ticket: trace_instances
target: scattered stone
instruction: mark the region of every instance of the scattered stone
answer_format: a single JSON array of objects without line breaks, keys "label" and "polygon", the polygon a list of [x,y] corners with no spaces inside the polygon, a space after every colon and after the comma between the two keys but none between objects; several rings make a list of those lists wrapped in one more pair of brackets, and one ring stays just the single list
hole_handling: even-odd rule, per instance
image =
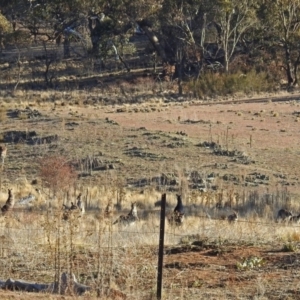
[{"label": "scattered stone", "polygon": [[9,109],[8,115],[12,118],[18,118],[29,119],[42,117],[42,115],[39,111],[35,109],[31,109],[30,107],[27,107],[23,110],[18,109],[10,110]]},{"label": "scattered stone", "polygon": [[212,123],[210,121],[200,120],[192,120],[189,119],[185,120],[181,123],[188,124],[195,124],[199,123],[204,124],[208,124]]},{"label": "scattered stone", "polygon": [[36,131],[9,131],[3,133],[3,142],[6,143],[19,143],[24,142],[29,139],[33,137],[37,136],[37,135]]},{"label": "scattered stone", "polygon": [[142,149],[136,148],[138,147],[134,147],[125,151],[125,154],[132,157],[139,157],[148,160],[153,161],[160,160],[158,161],[167,159],[167,157],[161,154],[157,154],[148,152],[146,152]]},{"label": "scattered stone", "polygon": [[57,142],[59,139],[58,135],[49,135],[51,136],[39,137],[33,137],[27,141],[28,144],[35,145],[48,144],[53,142]]},{"label": "scattered stone", "polygon": [[213,149],[216,147],[218,147],[218,144],[214,142],[209,142],[205,141],[203,142],[198,144],[195,146],[201,147]]},{"label": "scattered stone", "polygon": [[184,136],[188,136],[188,134],[186,134],[186,133],[182,131],[178,131],[177,133],[176,131],[176,134]]},{"label": "scattered stone", "polygon": [[105,117],[105,122],[113,125],[119,125],[116,121],[112,120],[111,120],[107,117],[106,119]]},{"label": "scattered stone", "polygon": [[79,123],[75,122],[69,122],[64,125],[66,126],[79,126]]},{"label": "scattered stone", "polygon": [[228,169],[228,165],[227,164],[219,163],[215,163],[214,167],[218,169]]},{"label": "scattered stone", "polygon": [[291,114],[296,116],[299,117],[300,117],[300,111],[295,111]]},{"label": "scattered stone", "polygon": [[233,174],[224,174],[222,178],[223,178],[224,181],[229,181],[238,182],[239,184],[240,180],[239,177]]},{"label": "scattered stone", "polygon": [[58,135],[52,135],[43,137],[39,137],[36,131],[9,131],[3,133],[3,142],[6,143],[26,143],[30,145],[45,144],[46,142],[46,144],[58,141],[59,139]]},{"label": "scattered stone", "polygon": [[179,184],[179,180],[177,176],[173,173],[164,173],[160,176],[157,176],[152,178],[151,180],[152,182],[156,182],[159,185],[171,185],[173,186]]}]

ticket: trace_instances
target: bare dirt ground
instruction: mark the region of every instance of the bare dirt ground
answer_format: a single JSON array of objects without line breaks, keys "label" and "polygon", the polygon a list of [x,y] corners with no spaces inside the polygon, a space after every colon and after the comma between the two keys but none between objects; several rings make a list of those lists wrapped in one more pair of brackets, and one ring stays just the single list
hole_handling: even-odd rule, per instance
[{"label": "bare dirt ground", "polygon": [[[299,274],[297,264],[299,258],[299,254],[291,254],[283,253],[267,246],[263,247],[255,247],[247,245],[236,245],[227,248],[225,252],[216,256],[216,251],[209,249],[198,252],[189,252],[167,256],[165,261],[167,270],[166,272],[172,274],[175,279],[171,284],[180,286],[181,282],[185,281],[190,291],[194,289],[200,289],[202,292],[202,300],[205,294],[211,299],[299,299],[299,283],[298,285]],[[258,257],[264,261],[261,267],[237,270],[237,261],[252,257]],[[189,297],[193,298],[191,292]]]},{"label": "bare dirt ground", "polygon": [[[109,185],[112,181],[121,182],[129,190],[143,191],[149,188],[170,192],[182,191],[187,195],[201,188],[218,190],[227,189],[242,191],[255,190],[261,193],[271,193],[283,190],[287,191],[293,201],[293,214],[299,214],[300,142],[300,107],[299,96],[295,94],[295,99],[277,102],[271,100],[261,103],[229,103],[202,105],[198,101],[167,103],[160,99],[154,99],[148,103],[104,106],[100,104],[76,105],[61,101],[36,105],[31,103],[6,103],[7,115],[1,119],[2,141],[7,143],[8,153],[1,175],[1,192],[5,192],[7,187],[18,185],[25,177],[27,181],[38,180],[31,188],[41,187],[38,171],[38,159],[46,155],[58,153],[67,157],[79,172],[79,181],[82,186]],[[217,243],[205,242],[205,233],[193,244],[167,245],[164,263],[164,277],[165,299],[300,299],[299,272],[299,229],[297,225],[287,229],[289,234],[294,234],[294,251],[284,251],[282,239],[264,242],[260,237],[258,243],[246,241]],[[0,291],[1,299],[26,299],[27,295]],[[175,179],[175,184],[157,183],[154,179],[162,174]],[[131,290],[130,299],[152,299],[155,291],[143,297]],[[38,110],[40,115],[34,118],[27,119],[26,107]],[[149,259],[154,266],[157,259],[155,251]],[[93,159],[94,167],[86,166],[86,158]],[[204,181],[192,180],[195,171]],[[270,207],[271,216],[276,214],[276,208]],[[156,287],[146,285],[140,289],[152,289]],[[218,146],[219,151],[213,150],[212,142]],[[33,137],[41,140],[29,140],[30,131]],[[243,225],[236,223],[235,230]],[[55,136],[49,141],[43,138]],[[187,189],[182,189],[186,181]],[[261,262],[255,264],[256,257]],[[215,241],[222,237],[215,236]],[[68,299],[59,297],[51,299]],[[100,208],[104,205],[99,201]]]},{"label": "bare dirt ground", "polygon": [[[225,173],[244,175],[253,172],[260,172],[270,176],[268,187],[275,187],[283,183],[282,176],[291,190],[297,190],[299,171],[299,122],[300,110],[298,101],[234,104],[201,105],[190,103],[164,103],[159,100],[152,103],[117,106],[108,106],[88,105],[84,106],[56,105],[43,107],[30,107],[38,110],[42,115],[38,118],[29,119],[23,118],[9,118],[2,123],[2,131],[5,136],[3,140],[9,142],[9,153],[6,163],[4,178],[13,179],[22,168],[26,170],[26,176],[33,179],[36,173],[34,168],[37,156],[58,152],[72,159],[80,159],[90,156],[100,158],[101,162],[114,163],[119,175],[126,174],[126,179],[148,177],[163,171],[180,173],[184,176],[193,169],[203,173],[215,172],[219,173],[219,179]],[[224,155],[214,155],[208,146],[200,148],[199,144],[206,141],[216,143],[226,150],[237,150],[249,157],[249,163]],[[35,131],[36,137],[58,136],[59,140],[51,144],[40,141],[44,145],[37,145],[38,141],[29,143],[12,132],[13,130],[27,132]],[[97,170],[87,179],[92,181],[108,173]],[[17,110],[20,105],[15,105]],[[15,160],[20,160],[17,165]]]}]

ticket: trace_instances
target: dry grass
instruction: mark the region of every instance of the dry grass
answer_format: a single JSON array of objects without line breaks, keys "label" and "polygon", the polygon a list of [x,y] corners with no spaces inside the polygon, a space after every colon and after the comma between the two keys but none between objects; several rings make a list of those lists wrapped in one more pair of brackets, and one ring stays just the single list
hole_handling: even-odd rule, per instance
[{"label": "dry grass", "polygon": [[[0,261],[2,265],[1,278],[23,278],[40,282],[53,282],[53,276],[58,270],[72,270],[80,281],[93,287],[95,292],[90,293],[91,300],[96,296],[97,286],[109,286],[124,293],[132,299],[151,299],[155,296],[158,231],[159,218],[156,212],[132,226],[121,228],[112,226],[109,219],[99,218],[98,214],[89,211],[84,217],[71,219],[67,221],[60,221],[61,215],[58,210],[46,213],[28,212],[16,212],[8,219],[1,219],[0,234],[8,239],[2,243]],[[202,251],[211,251],[211,264],[215,264],[215,258],[219,257],[220,268],[231,268],[224,263],[223,256],[228,256],[228,262],[237,264],[243,258],[230,255],[234,251],[244,249],[246,257],[256,254],[261,258],[264,249],[274,250],[278,249],[287,243],[299,241],[295,226],[287,226],[283,224],[277,224],[267,219],[254,220],[243,217],[234,226],[226,221],[210,219],[203,216],[188,216],[183,226],[179,228],[170,227],[167,222],[165,241],[166,248],[179,253],[166,255],[164,277],[165,287],[164,292],[166,299],[176,296],[182,299],[190,299],[195,292],[198,299],[205,299],[195,289],[198,282],[206,293],[212,294],[216,292],[209,289],[209,282],[217,279],[201,277],[201,271],[195,278],[188,273],[184,276],[182,268],[187,268],[190,264],[192,275],[198,270],[191,267],[197,262],[192,257],[188,258],[188,254],[197,253],[200,249],[191,252],[193,245],[206,245]],[[177,255],[177,260],[184,256],[184,262],[170,269],[169,265]],[[234,290],[233,286],[227,285],[228,300]],[[270,268],[263,265],[260,272],[270,272]],[[207,256],[205,265],[209,266],[209,260]],[[178,274],[174,277],[176,269]],[[182,280],[177,280],[178,275]],[[266,289],[267,294],[271,292]]]},{"label": "dry grass", "polygon": [[[249,299],[254,296],[269,299],[276,296],[276,287],[288,278],[291,265],[297,268],[297,260],[287,256],[292,254],[298,256],[298,225],[274,222],[278,208],[289,208],[295,216],[300,211],[298,190],[299,162],[297,158],[299,132],[293,113],[297,108],[289,103],[242,104],[236,109],[231,105],[201,106],[183,103],[172,105],[163,102],[163,98],[155,97],[148,103],[104,106],[100,103],[83,101],[84,95],[79,92],[70,95],[57,92],[46,92],[34,96],[41,99],[38,103],[23,94],[24,100],[16,105],[36,107],[43,113],[38,120],[6,118],[3,123],[3,138],[8,130],[35,132],[42,137],[58,134],[60,139],[51,143],[32,144],[14,141],[8,143],[8,156],[0,176],[0,204],[5,203],[7,188],[12,187],[17,200],[31,193],[37,197],[29,207],[16,206],[14,212],[7,218],[0,217],[0,234],[5,240],[0,247],[1,279],[18,278],[40,282],[52,282],[61,270],[73,271],[80,282],[94,287],[87,299],[92,299],[99,295],[104,299],[112,298],[99,289],[109,287],[124,293],[131,299],[155,299],[157,252],[159,225],[159,206],[154,206],[163,192],[167,192],[167,215],[172,211],[176,203],[175,193],[182,193],[186,210],[186,219],[183,226],[175,228],[166,223],[166,250],[164,276],[164,295],[166,299],[235,299],[240,296]],[[49,178],[41,178],[40,159],[60,154],[74,169],[79,178],[70,184],[59,180],[67,189],[49,184]],[[211,149],[197,146],[200,142],[213,140],[228,150],[237,149],[256,161],[252,165],[235,162],[231,157],[214,155]],[[75,214],[67,221],[62,220],[61,205],[75,201],[81,191],[87,212],[82,218]],[[138,203],[139,222],[132,226],[124,228],[110,225],[121,214],[127,214],[133,201]],[[252,256],[263,258],[267,263],[257,269],[238,270],[236,266]],[[221,219],[231,213],[233,209],[238,210],[240,221],[233,225]],[[110,201],[115,206],[112,218],[105,218],[104,209]],[[290,295],[295,279],[290,279],[280,290]],[[232,208],[216,209],[217,202]],[[12,103],[4,103],[7,111],[14,109]],[[162,179],[171,181],[173,185],[166,185]],[[253,112],[259,112],[260,116],[252,118]],[[273,117],[275,111],[280,111],[277,117]],[[283,249],[295,251],[282,253]],[[92,158],[95,165],[88,164]],[[46,169],[51,171],[51,163]],[[262,280],[257,281],[258,273]],[[259,122],[262,116],[265,122]]]}]

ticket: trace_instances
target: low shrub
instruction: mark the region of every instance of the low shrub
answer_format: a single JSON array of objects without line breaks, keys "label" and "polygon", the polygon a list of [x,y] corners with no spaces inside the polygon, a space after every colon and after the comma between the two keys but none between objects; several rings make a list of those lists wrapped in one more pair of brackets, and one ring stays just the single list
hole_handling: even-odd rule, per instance
[{"label": "low shrub", "polygon": [[255,92],[256,93],[271,91],[274,89],[274,83],[270,81],[266,73],[263,72],[259,73],[253,70],[246,74],[242,74],[238,73],[232,74],[207,73],[202,75],[197,81],[191,81],[184,87],[188,92],[192,91],[195,96],[200,97],[208,96],[209,97],[219,96],[232,95],[236,93],[242,93],[247,94]]}]

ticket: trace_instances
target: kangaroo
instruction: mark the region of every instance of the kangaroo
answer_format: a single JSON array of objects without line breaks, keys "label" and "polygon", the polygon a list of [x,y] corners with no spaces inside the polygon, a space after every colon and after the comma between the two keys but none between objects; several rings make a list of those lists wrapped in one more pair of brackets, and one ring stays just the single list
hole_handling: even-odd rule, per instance
[{"label": "kangaroo", "polygon": [[72,201],[71,204],[70,210],[74,210],[78,209],[77,205],[75,205]]},{"label": "kangaroo", "polygon": [[77,206],[80,211],[81,211],[81,215],[83,215],[85,213],[85,209],[83,201],[81,200],[82,194],[80,193],[77,198]]},{"label": "kangaroo", "polygon": [[14,197],[12,191],[12,189],[8,189],[8,198],[5,204],[1,209],[3,215],[7,214],[9,212],[13,209],[15,202]]},{"label": "kangaroo", "polygon": [[110,218],[112,216],[113,212],[113,207],[111,202],[109,201],[105,209],[104,213],[104,217],[106,218]]},{"label": "kangaroo", "polygon": [[228,216],[227,215],[227,219],[229,223],[233,223],[237,222],[238,218],[238,214],[235,210],[233,213],[234,214],[232,214]]},{"label": "kangaroo", "polygon": [[80,217],[80,216],[81,215],[77,216],[77,212],[79,212],[77,205],[76,205],[72,202],[71,201],[71,206],[69,207],[64,204],[63,205],[63,211],[62,216],[63,220],[67,221],[68,220],[69,220],[71,216],[75,216]]},{"label": "kangaroo", "polygon": [[174,225],[179,226],[183,224],[184,220],[184,207],[182,201],[181,195],[177,195],[177,204],[175,208],[174,209],[173,213],[169,216],[168,220],[171,225]]},{"label": "kangaroo", "polygon": [[131,211],[126,216],[122,215],[112,224],[117,224],[125,226],[136,224],[134,223],[139,220],[137,213],[137,206],[136,202],[135,202],[131,204]]},{"label": "kangaroo", "polygon": [[292,215],[293,214],[289,211],[285,209],[280,209],[277,214],[277,218],[276,220],[277,222],[282,221],[289,221],[291,219]]},{"label": "kangaroo", "polygon": [[5,145],[1,145],[0,148],[0,156],[2,160],[2,166],[4,165],[4,161],[6,157],[7,153],[7,147]]}]

